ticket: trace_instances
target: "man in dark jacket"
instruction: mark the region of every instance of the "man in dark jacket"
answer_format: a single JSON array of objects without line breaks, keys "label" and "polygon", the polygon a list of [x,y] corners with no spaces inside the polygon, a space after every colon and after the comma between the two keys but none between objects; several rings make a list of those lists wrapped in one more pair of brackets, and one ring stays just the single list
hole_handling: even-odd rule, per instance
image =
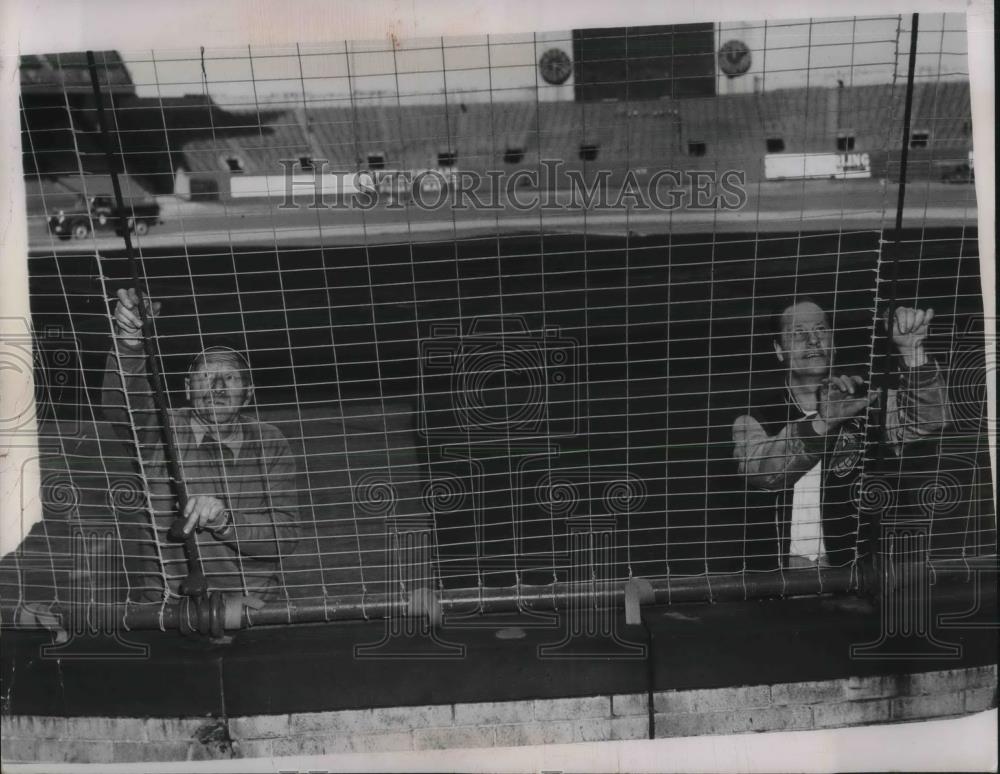
[{"label": "man in dark jacket", "polygon": [[[286,438],[277,428],[247,415],[254,391],[247,360],[237,351],[226,347],[209,347],[195,357],[184,383],[188,406],[168,410],[175,435],[180,468],[188,496],[184,512],[185,532],[196,534],[209,590],[264,598],[280,590],[281,560],[293,550],[299,531],[294,459]],[[177,593],[187,571],[182,545],[165,537],[178,512],[174,483],[170,480],[163,434],[148,375],[135,290],[121,289],[115,311],[116,346],[108,356],[103,388],[103,402],[107,419],[121,428],[132,426],[127,433],[138,445],[153,514],[153,534],[142,546],[146,565],[156,575],[144,578],[145,590],[138,595],[146,599]],[[151,315],[160,309],[158,304],[148,307]]]},{"label": "man in dark jacket", "polygon": [[[846,565],[857,559],[862,526],[859,518],[860,478],[867,434],[866,409],[879,398],[877,390],[868,391],[861,376],[835,371],[833,331],[827,313],[811,298],[794,299],[775,318],[773,348],[783,367],[784,383],[755,394],[749,412],[737,418],[733,426],[734,456],[745,479],[748,490],[748,521],[744,553],[747,569],[767,569]],[[934,310],[899,307],[892,315],[892,338],[899,367],[899,386],[888,391],[885,440],[897,455],[904,445],[939,435],[949,421],[946,380],[939,366],[926,352],[923,345]]]}]

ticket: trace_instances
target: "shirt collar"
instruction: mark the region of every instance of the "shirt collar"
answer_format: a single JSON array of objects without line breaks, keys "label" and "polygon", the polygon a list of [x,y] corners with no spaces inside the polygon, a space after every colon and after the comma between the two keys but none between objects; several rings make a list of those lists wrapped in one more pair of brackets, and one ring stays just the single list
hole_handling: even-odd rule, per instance
[{"label": "shirt collar", "polygon": [[[190,419],[190,427],[195,445],[200,446],[207,437],[213,440],[216,440],[210,431],[210,428],[204,423],[192,412]],[[234,426],[234,431],[230,438],[224,440],[218,439],[220,443],[226,446],[232,453],[234,458],[237,457],[243,443],[245,434],[242,424],[238,423]]]},{"label": "shirt collar", "polygon": [[806,411],[801,408],[793,392],[790,383],[786,377],[784,396],[786,403],[793,409],[800,414],[802,418],[811,418],[818,415],[818,410]]}]

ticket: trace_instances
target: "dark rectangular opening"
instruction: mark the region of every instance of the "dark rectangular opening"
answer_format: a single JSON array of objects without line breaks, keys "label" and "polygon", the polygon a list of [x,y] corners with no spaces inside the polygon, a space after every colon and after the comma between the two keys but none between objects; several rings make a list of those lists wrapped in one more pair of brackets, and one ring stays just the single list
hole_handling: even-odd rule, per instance
[{"label": "dark rectangular opening", "polygon": [[911,133],[910,142],[910,148],[925,148],[929,146],[929,140],[930,136],[928,131],[924,130],[916,130]]},{"label": "dark rectangular opening", "polygon": [[707,149],[706,143],[702,141],[692,141],[688,142],[687,149],[688,155],[698,157],[705,156]]},{"label": "dark rectangular opening", "polygon": [[785,143],[782,137],[771,137],[766,139],[766,149],[768,153],[777,153],[784,152],[785,148]]},{"label": "dark rectangular opening", "polygon": [[593,161],[597,159],[599,151],[599,144],[581,144],[579,147],[579,158],[584,161]]},{"label": "dark rectangular opening", "polygon": [[504,151],[503,158],[504,163],[511,164],[515,164],[520,163],[523,159],[525,154],[523,148],[509,147]]},{"label": "dark rectangular opening", "polygon": [[456,165],[457,161],[457,153],[453,151],[446,151],[438,153],[438,167],[452,167]]},{"label": "dark rectangular opening", "polygon": [[190,195],[192,200],[219,200],[219,187],[217,181],[212,178],[207,178],[192,177],[190,184]]},{"label": "dark rectangular opening", "polygon": [[383,170],[385,167],[385,157],[383,153],[369,153],[367,156],[367,165],[370,170]]},{"label": "dark rectangular opening", "polygon": [[846,152],[853,151],[855,147],[855,138],[853,134],[838,135],[836,142],[836,147],[839,152]]}]

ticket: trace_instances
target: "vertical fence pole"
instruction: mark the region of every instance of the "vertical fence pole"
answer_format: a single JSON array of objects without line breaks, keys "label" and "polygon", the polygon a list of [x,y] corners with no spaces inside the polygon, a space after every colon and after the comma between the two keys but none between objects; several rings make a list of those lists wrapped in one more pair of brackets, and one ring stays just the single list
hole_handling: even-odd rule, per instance
[{"label": "vertical fence pole", "polygon": [[917,47],[919,13],[913,13],[911,23],[911,30],[901,146],[899,180],[895,218],[889,293],[889,307],[885,310],[886,333],[883,343],[884,358],[880,400],[881,404],[878,453],[878,459],[880,464],[884,456],[886,424],[887,420],[886,403],[888,396],[888,383],[892,368],[891,359],[892,317],[897,302],[899,267],[902,237],[903,215],[904,210],[913,96]]},{"label": "vertical fence pole", "polygon": [[[879,422],[876,455],[877,473],[882,471],[885,458],[888,390],[892,371],[892,321],[898,296],[899,265],[900,259],[910,136],[918,34],[919,14],[914,12],[911,17],[911,26],[900,155],[899,181],[895,217],[889,285],[889,304],[882,309],[876,308],[876,315],[883,314],[884,334],[882,345],[883,358],[879,402]],[[883,513],[877,511],[873,519],[872,530],[872,562],[868,565],[874,568],[874,593],[884,604],[884,585],[880,580],[885,569],[881,554],[884,548],[882,543]],[[877,325],[872,329],[878,331]]]},{"label": "vertical fence pole", "polygon": [[[166,449],[166,460],[177,498],[179,513],[184,514],[187,498],[187,492],[181,468],[175,435],[169,413],[160,355],[152,314],[147,312],[148,291],[145,281],[145,272],[140,271],[139,262],[132,244],[129,221],[124,218],[126,212],[118,175],[118,165],[104,113],[103,96],[101,91],[94,52],[89,50],[86,54],[99,129],[112,185],[117,213],[117,224],[124,238],[126,257],[131,271],[133,284],[138,300],[138,312],[142,325],[142,336],[154,398],[160,418]],[[188,577],[181,587],[184,593],[197,597],[203,596],[207,590],[200,553],[194,531],[184,538],[182,534],[183,518],[179,517],[170,530],[171,539],[183,540],[188,567]]]}]

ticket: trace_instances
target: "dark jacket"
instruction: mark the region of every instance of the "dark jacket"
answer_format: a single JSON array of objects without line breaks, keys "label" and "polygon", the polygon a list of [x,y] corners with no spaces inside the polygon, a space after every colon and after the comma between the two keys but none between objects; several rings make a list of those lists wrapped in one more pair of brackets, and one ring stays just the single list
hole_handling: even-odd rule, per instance
[{"label": "dark jacket", "polygon": [[[821,518],[828,563],[836,567],[848,564],[864,553],[868,527],[861,516],[861,476],[869,447],[876,442],[864,416],[854,417],[826,436],[817,436],[811,422],[796,404],[784,384],[757,392],[749,412],[737,418],[732,427],[735,456],[747,485],[747,519],[744,546],[744,561],[747,569],[775,569],[788,565],[793,488],[797,481],[817,464],[821,463]],[[903,446],[939,435],[949,421],[946,379],[936,362],[930,361],[921,367],[901,370],[898,388],[887,391],[886,441],[898,456]]]}]

